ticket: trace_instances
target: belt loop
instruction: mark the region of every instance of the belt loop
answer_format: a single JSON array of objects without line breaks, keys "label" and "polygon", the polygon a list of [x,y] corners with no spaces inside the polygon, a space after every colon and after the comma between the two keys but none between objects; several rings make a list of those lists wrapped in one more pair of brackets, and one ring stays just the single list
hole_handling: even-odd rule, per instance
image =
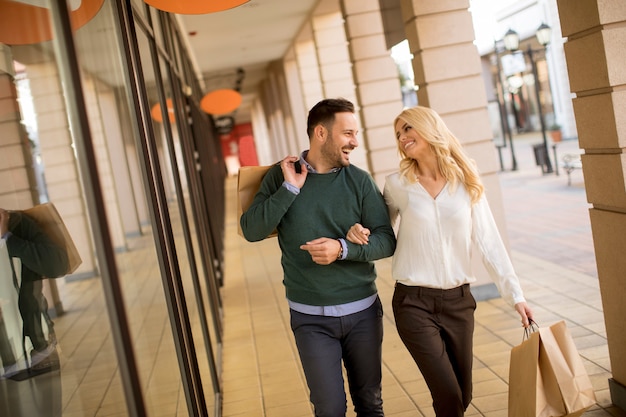
[{"label": "belt loop", "polygon": [[462,292],[464,298],[467,294],[469,290],[469,284],[464,284],[462,287]]}]

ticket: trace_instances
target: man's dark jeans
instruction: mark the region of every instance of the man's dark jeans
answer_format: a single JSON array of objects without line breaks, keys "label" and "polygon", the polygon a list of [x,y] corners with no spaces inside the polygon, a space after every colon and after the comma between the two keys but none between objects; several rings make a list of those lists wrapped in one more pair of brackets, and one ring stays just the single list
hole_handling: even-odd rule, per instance
[{"label": "man's dark jeans", "polygon": [[315,416],[320,417],[330,417],[345,416],[347,406],[342,373],[342,360],[346,369],[351,397],[358,417],[377,417],[384,416],[382,405],[381,384],[381,363],[383,328],[382,319],[383,312],[380,299],[377,299],[370,307],[360,312],[341,317],[320,316],[304,314],[291,310],[291,326],[294,333],[301,361],[310,391],[310,398],[315,408]]}]

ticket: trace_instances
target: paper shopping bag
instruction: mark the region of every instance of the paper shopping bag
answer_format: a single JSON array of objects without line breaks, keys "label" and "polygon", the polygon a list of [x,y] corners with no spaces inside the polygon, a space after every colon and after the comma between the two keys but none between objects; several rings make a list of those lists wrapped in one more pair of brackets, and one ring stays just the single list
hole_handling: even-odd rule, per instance
[{"label": "paper shopping bag", "polygon": [[563,322],[558,322],[552,326],[530,333],[521,344],[511,349],[509,376],[509,398],[508,413],[509,417],[572,417],[582,415],[591,405],[595,404],[595,396],[581,359]]},{"label": "paper shopping bag", "polygon": [[[240,167],[238,173],[238,204],[237,209],[238,231],[239,235],[243,237],[243,234],[239,220],[244,211],[248,209],[260,187],[260,185],[265,175],[272,165],[267,166],[248,166]],[[267,237],[273,237],[277,236],[276,229]]]},{"label": "paper shopping bag", "polygon": [[47,202],[33,207],[24,211],[29,217],[33,218],[52,241],[58,246],[65,249],[68,257],[68,268],[61,276],[67,275],[72,273],[79,267],[82,262],[80,255],[61,217],[53,203]]},{"label": "paper shopping bag", "polygon": [[560,321],[547,328],[539,328],[542,346],[558,384],[567,415],[580,415],[587,409],[596,403],[595,393],[590,379],[569,331],[564,321]]},{"label": "paper shopping bag", "polygon": [[534,332],[518,346],[511,349],[509,376],[509,396],[508,413],[509,417],[524,417],[555,416],[560,415],[559,401],[553,405],[549,400],[559,399],[560,396],[556,379],[553,373],[546,369],[550,366],[544,362],[540,363],[541,340],[538,332]]}]

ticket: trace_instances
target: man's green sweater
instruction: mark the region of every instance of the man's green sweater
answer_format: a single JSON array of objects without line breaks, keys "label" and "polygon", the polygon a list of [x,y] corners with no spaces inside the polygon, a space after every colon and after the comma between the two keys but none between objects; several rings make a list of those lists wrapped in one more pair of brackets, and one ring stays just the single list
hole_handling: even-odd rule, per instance
[{"label": "man's green sweater", "polygon": [[[276,228],[278,233],[278,240],[282,253],[282,264],[287,298],[292,301],[309,305],[325,306],[338,305],[363,299],[376,293],[374,260],[391,256],[395,249],[395,237],[384,200],[378,188],[368,173],[353,165],[343,168],[336,172],[324,174],[309,173],[298,196],[281,185],[284,180],[280,166],[276,165],[268,171],[249,209],[241,216],[240,223],[245,238],[250,241],[261,241]],[[356,222],[371,230],[368,245],[360,245],[347,242],[348,247],[347,258],[327,265],[320,265],[313,262],[309,253],[299,246],[320,237],[335,238],[344,238],[347,232]]]}]

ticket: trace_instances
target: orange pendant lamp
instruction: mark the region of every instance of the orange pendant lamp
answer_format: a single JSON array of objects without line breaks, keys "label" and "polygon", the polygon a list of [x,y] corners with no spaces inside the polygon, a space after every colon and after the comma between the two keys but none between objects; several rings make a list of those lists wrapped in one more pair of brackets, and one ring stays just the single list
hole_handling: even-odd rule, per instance
[{"label": "orange pendant lamp", "polygon": [[231,113],[239,107],[242,101],[242,96],[238,91],[231,89],[221,89],[210,92],[203,97],[200,103],[201,109],[207,113],[214,115],[219,115]]},{"label": "orange pendant lamp", "polygon": [[[159,102],[152,107],[151,111],[151,115],[154,120],[158,122],[163,122],[162,111]],[[170,123],[175,123],[175,117],[172,100],[168,98],[166,101],[168,116]]]},{"label": "orange pendant lamp", "polygon": [[[51,25],[51,17],[48,8],[35,6],[22,2],[11,0],[0,0],[0,42],[9,45],[24,45],[40,43],[51,40],[53,36]],[[82,0],[77,8],[70,11],[70,16],[73,30],[77,30],[91,20],[100,10],[105,0]]]},{"label": "orange pendant lamp", "polygon": [[250,0],[144,0],[144,2],[151,6],[163,11],[179,14],[204,14],[218,12],[237,7],[249,1]]}]

